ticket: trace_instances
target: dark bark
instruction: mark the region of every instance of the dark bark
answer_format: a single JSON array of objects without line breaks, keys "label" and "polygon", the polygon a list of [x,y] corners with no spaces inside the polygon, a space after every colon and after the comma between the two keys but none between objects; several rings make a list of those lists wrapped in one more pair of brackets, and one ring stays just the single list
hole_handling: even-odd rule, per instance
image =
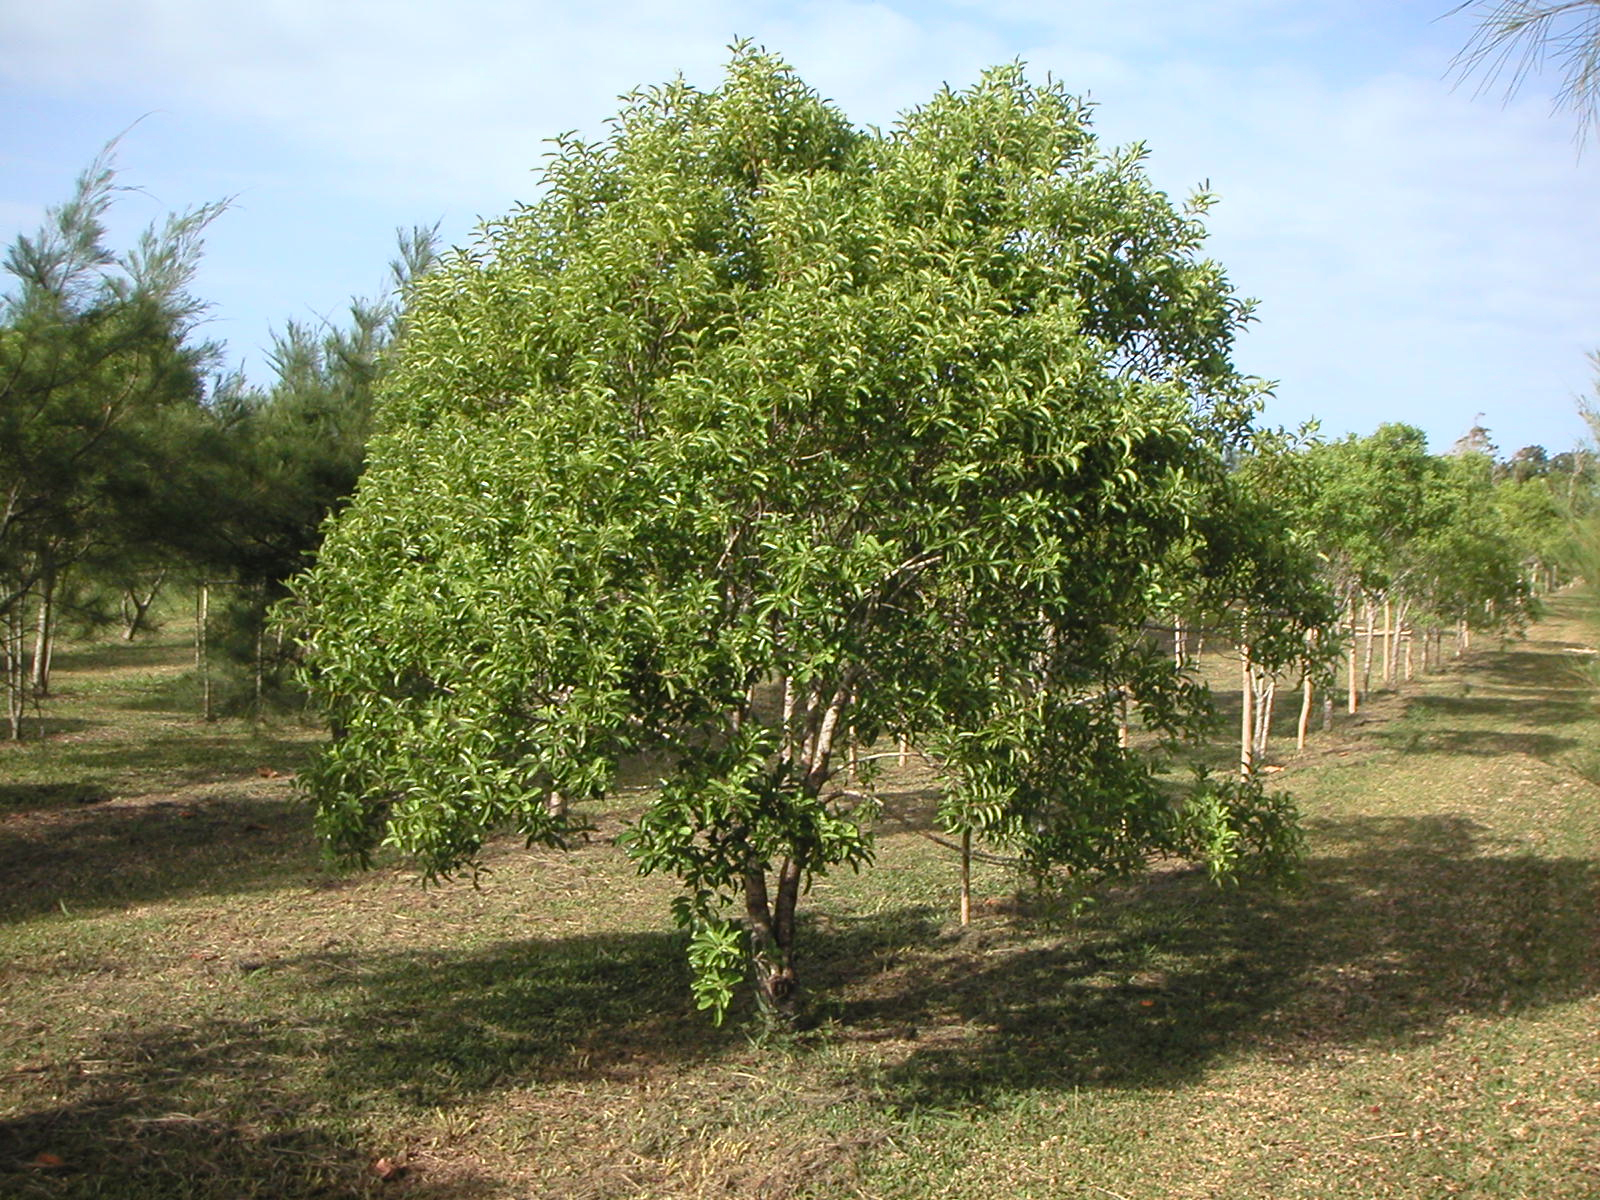
[{"label": "dark bark", "polygon": [[756,986],[758,1005],[764,1020],[770,1025],[780,1028],[792,1027],[798,1015],[800,996],[794,954],[795,908],[798,898],[801,867],[793,858],[786,858],[780,867],[775,895],[769,891],[765,871],[760,864],[752,864],[746,868],[745,894],[752,969]]}]

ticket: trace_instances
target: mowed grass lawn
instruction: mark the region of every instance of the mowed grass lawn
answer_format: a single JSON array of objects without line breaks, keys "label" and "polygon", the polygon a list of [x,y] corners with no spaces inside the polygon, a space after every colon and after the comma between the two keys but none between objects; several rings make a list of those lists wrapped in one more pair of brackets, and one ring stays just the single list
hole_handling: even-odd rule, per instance
[{"label": "mowed grass lawn", "polygon": [[877,868],[821,881],[805,905],[804,966],[819,1024],[783,1043],[753,1039],[747,1009],[718,1030],[691,1009],[667,880],[638,878],[612,840],[644,795],[637,787],[591,813],[598,833],[568,855],[495,845],[484,877],[424,890],[402,865],[352,874],[324,867],[289,779],[316,740],[309,731],[196,721],[182,631],[144,644],[82,647],[62,656],[44,738],[0,750],[0,1197],[986,1197],[1524,1197],[1535,1200],[1600,1196],[1600,785],[1600,718],[1592,686],[1593,600],[1567,594],[1523,642],[1481,644],[1470,657],[1275,761],[1304,810],[1311,853],[1299,890],[1216,892],[1197,871],[1169,866],[1075,914],[1019,899],[1003,867],[980,869],[975,924],[955,923],[956,865],[930,830],[928,782],[912,771],[888,777]]}]

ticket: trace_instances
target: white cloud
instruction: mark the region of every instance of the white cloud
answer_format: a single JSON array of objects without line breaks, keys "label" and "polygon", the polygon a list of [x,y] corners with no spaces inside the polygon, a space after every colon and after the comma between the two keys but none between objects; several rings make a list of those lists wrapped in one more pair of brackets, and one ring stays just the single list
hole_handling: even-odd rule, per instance
[{"label": "white cloud", "polygon": [[[206,124],[208,167],[226,190],[245,189],[238,234],[218,234],[217,244],[300,237],[278,257],[346,254],[337,239],[382,242],[397,213],[447,214],[457,237],[468,213],[495,214],[530,193],[548,135],[571,128],[598,135],[620,92],[683,73],[696,83],[713,84],[732,37],[746,36],[790,58],[804,78],[858,121],[884,124],[946,82],[961,87],[986,65],[1019,57],[1101,102],[1096,124],[1111,141],[1148,140],[1156,179],[1179,194],[1208,178],[1224,201],[1212,218],[1213,248],[1245,291],[1262,298],[1261,321],[1241,345],[1241,366],[1283,377],[1281,412],[1314,409],[1355,429],[1409,413],[1436,413],[1437,436],[1507,394],[1529,395],[1563,414],[1588,375],[1582,351],[1600,338],[1600,244],[1596,155],[1575,162],[1568,123],[1552,121],[1539,95],[1502,109],[1442,80],[1452,48],[1469,32],[1423,0],[1126,0],[1114,5],[1063,0],[843,0],[618,4],[588,8],[535,0],[461,0],[457,3],[168,0],[0,0],[0,76],[18,96],[95,97],[127,120],[153,108]],[[307,259],[261,291],[276,298],[324,265]],[[313,303],[326,310],[382,269],[372,265]],[[218,272],[244,280],[254,267],[225,258]],[[321,206],[328,229],[309,228]]]}]

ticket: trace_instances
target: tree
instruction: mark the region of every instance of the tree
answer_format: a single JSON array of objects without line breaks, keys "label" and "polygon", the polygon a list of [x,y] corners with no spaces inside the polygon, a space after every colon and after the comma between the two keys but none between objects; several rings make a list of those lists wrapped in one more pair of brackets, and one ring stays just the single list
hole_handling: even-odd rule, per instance
[{"label": "tree", "polygon": [[1507,98],[1516,92],[1529,75],[1542,69],[1548,60],[1555,60],[1563,78],[1557,101],[1578,115],[1580,139],[1594,129],[1600,113],[1600,0],[1470,0],[1451,10],[1452,15],[1469,9],[1479,22],[1474,35],[1455,59],[1452,67],[1461,78],[1482,73],[1486,87],[1507,76]]},{"label": "tree", "polygon": [[[193,336],[205,307],[189,293],[207,225],[226,207],[219,202],[174,215],[142,235],[132,250],[119,255],[106,247],[103,219],[117,192],[110,147],[80,177],[70,201],[51,210],[37,235],[18,237],[5,254],[4,269],[16,282],[0,304],[0,610],[8,680],[18,680],[23,667],[18,622],[30,601],[38,606],[40,634],[46,633],[56,581],[73,563],[120,544],[141,498],[172,481],[172,428],[198,413],[213,347]],[[10,687],[12,734],[20,733],[20,687]]]},{"label": "tree", "polygon": [[1260,434],[1233,476],[1241,499],[1225,516],[1234,542],[1220,560],[1235,576],[1221,596],[1246,598],[1248,602],[1236,605],[1232,636],[1241,653],[1245,702],[1241,730],[1241,764],[1247,773],[1266,750],[1277,673],[1288,665],[1298,672],[1303,693],[1296,745],[1304,749],[1315,687],[1327,685],[1337,654],[1335,623],[1342,580],[1330,573],[1318,513],[1315,426],[1306,426],[1293,436],[1282,430]]},{"label": "tree", "polygon": [[632,95],[605,143],[559,142],[540,201],[486,227],[480,241],[416,283],[357,497],[336,519],[287,616],[335,737],[302,779],[333,848],[354,859],[388,845],[438,875],[469,865],[489,832],[508,827],[533,842],[564,843],[578,819],[554,798],[605,794],[623,756],[649,752],[666,776],[627,837],[641,871],[675,873],[699,1003],[721,1017],[749,961],[764,1010],[786,1018],[798,1002],[796,906],[814,877],[871,862],[870,801],[836,770],[843,747],[896,733],[945,764],[953,815],[1012,835],[1033,867],[1090,874],[1138,869],[1152,851],[1212,846],[1218,871],[1292,842],[1286,820],[1257,820],[1246,788],[1180,812],[1116,734],[1126,692],[1152,729],[1186,731],[1204,709],[1204,694],[1167,659],[1141,651],[1139,630],[1168,597],[1169,564],[1225,489],[1224,451],[1247,437],[1254,392],[1228,361],[1232,337],[1248,311],[1201,249],[1200,204],[1180,211],[1144,177],[1141,150],[1102,151],[1080,100],[1005,66],[965,92],[943,91],[887,134],[856,130],[774,58],[739,47],[718,90],[676,83]]}]

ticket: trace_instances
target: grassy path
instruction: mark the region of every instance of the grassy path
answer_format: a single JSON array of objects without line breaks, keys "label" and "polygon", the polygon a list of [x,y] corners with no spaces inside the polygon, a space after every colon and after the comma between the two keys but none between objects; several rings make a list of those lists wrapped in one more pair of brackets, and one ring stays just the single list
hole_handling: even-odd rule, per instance
[{"label": "grassy path", "polygon": [[192,720],[181,644],[87,649],[63,660],[48,740],[0,748],[0,1189],[4,1197],[486,1197],[1186,1197],[1592,1197],[1600,1193],[1600,727],[1588,666],[1593,602],[1565,595],[1526,640],[1489,648],[1314,742],[1278,776],[1305,810],[1310,848],[1304,887],[1288,894],[1216,893],[1195,872],[1168,869],[1073,916],[1017,903],[998,868],[980,877],[981,917],[966,931],[954,924],[955,867],[926,833],[930,794],[913,774],[892,781],[877,870],[818,884],[804,935],[823,1023],[791,1046],[755,1046],[737,1026],[712,1030],[690,1008],[664,882],[639,879],[610,840],[639,795],[596,813],[597,838],[569,856],[497,846],[484,880],[424,890],[395,866],[353,877],[322,866],[286,779],[305,755],[307,735]]}]

